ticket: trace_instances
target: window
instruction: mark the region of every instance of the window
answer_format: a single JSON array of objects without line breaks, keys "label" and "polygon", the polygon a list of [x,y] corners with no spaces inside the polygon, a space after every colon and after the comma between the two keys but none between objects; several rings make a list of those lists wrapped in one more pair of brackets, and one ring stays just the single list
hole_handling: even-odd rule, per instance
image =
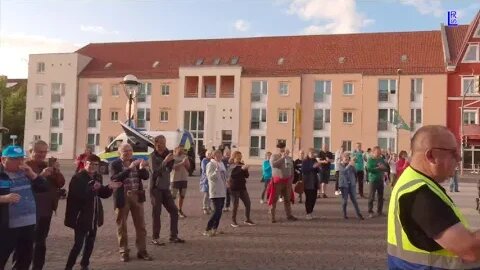
[{"label": "window", "polygon": [[120,93],[119,94],[120,90],[120,86],[116,84],[117,85],[113,85],[112,88],[112,96],[117,97],[118,97]]},{"label": "window", "polygon": [[396,92],[396,80],[384,79],[380,79],[379,82],[379,90],[378,101],[387,102],[389,101],[389,94],[395,94]]},{"label": "window", "polygon": [[91,83],[93,84],[89,84],[88,101],[91,103],[96,103],[99,96],[100,98],[101,94],[101,84],[97,84]]},{"label": "window", "polygon": [[205,87],[205,97],[210,98],[215,98],[216,96],[216,85],[214,84],[206,84]]},{"label": "window", "polygon": [[378,112],[378,131],[387,131],[388,129],[388,123],[393,122],[393,121],[395,117],[395,110],[393,109],[379,109]]},{"label": "window", "polygon": [[423,91],[423,79],[419,78],[414,78],[416,79],[411,79],[411,96],[410,94],[411,100],[412,102],[417,101],[418,101],[418,96],[421,96]]},{"label": "window", "polygon": [[60,147],[63,143],[63,134],[61,133],[51,133],[50,136],[50,150],[53,151],[59,151],[59,145]]},{"label": "window", "polygon": [[37,65],[37,73],[41,73],[45,72],[45,63],[43,62],[38,62]]},{"label": "window", "polygon": [[421,125],[422,121],[422,110],[420,109],[411,109],[410,127],[413,132],[417,127],[418,127]]},{"label": "window", "polygon": [[343,112],[343,123],[345,123],[352,124],[353,122],[353,113],[351,112]]},{"label": "window", "polygon": [[36,108],[35,110],[34,108],[35,116],[35,120],[37,121],[41,121],[43,117],[43,109],[41,108]]},{"label": "window", "polygon": [[168,111],[160,111],[160,122],[168,122]]},{"label": "window", "polygon": [[480,54],[479,50],[480,46],[479,44],[470,44],[467,49],[464,57],[463,62],[478,62],[480,61],[479,57],[480,58],[479,54]]},{"label": "window", "polygon": [[345,151],[352,151],[352,141],[348,140],[344,141],[342,141],[342,146]]},{"label": "window", "polygon": [[343,95],[353,95],[353,83],[349,82],[345,82],[343,86]]},{"label": "window", "polygon": [[93,148],[94,150],[95,146],[99,146],[100,136],[100,134],[95,134],[89,133],[87,136],[87,145]]},{"label": "window", "polygon": [[286,140],[284,139],[277,139],[277,144],[276,142],[277,145],[281,143],[285,144],[286,146]]},{"label": "window", "polygon": [[146,122],[150,121],[150,109],[146,108],[139,108],[137,111],[137,127],[140,128],[146,128]]},{"label": "window", "polygon": [[286,111],[279,111],[278,117],[278,121],[281,123],[287,123],[288,117],[288,112]]},{"label": "window", "polygon": [[313,148],[316,149],[322,149],[323,145],[331,146],[330,145],[330,138],[328,137],[314,137],[313,140]]},{"label": "window", "polygon": [[43,84],[36,84],[36,96],[38,97],[42,97],[44,93],[45,85]]},{"label": "window", "polygon": [[326,123],[330,123],[330,109],[315,109],[314,112],[314,130],[323,130],[325,122]]},{"label": "window", "polygon": [[267,81],[252,81],[252,85],[251,100],[253,102],[257,102],[261,101],[261,97],[267,95],[268,91],[268,86]]},{"label": "window", "polygon": [[138,91],[137,98],[137,102],[146,102],[146,97],[151,95],[151,83],[147,83],[142,83]]},{"label": "window", "polygon": [[266,123],[266,109],[262,108],[263,109],[257,108],[255,108],[251,110],[251,129],[260,129],[260,124],[261,122]]},{"label": "window", "polygon": [[476,38],[480,38],[480,24],[478,24],[477,27],[476,31],[475,29],[474,37]]},{"label": "window", "polygon": [[118,121],[118,111],[112,111],[111,114],[111,120],[114,121]]},{"label": "window", "polygon": [[289,94],[289,83],[287,82],[280,82],[279,93],[282,96],[288,96]]},{"label": "window", "polygon": [[380,138],[382,137],[378,138],[378,146],[383,150],[390,150],[395,152],[396,151],[395,138]]},{"label": "window", "polygon": [[250,143],[249,156],[252,157],[259,157],[260,155],[260,150],[265,150],[266,139],[265,136],[251,136],[250,139]]},{"label": "window", "polygon": [[232,130],[222,130],[222,137],[221,145],[225,146],[229,146],[227,147],[231,148],[232,142]]},{"label": "window", "polygon": [[161,95],[164,96],[169,96],[170,94],[170,85],[168,84],[162,84],[161,87]]},{"label": "window", "polygon": [[101,119],[101,109],[89,109],[88,122],[88,127],[93,128],[97,127],[97,121],[100,121]]},{"label": "window", "polygon": [[465,125],[475,124],[479,124],[478,123],[477,111],[471,110],[473,111],[469,111],[465,110],[464,112],[463,121]]},{"label": "window", "polygon": [[324,115],[325,117],[325,123],[330,123],[330,109],[325,109]]},{"label": "window", "polygon": [[41,140],[41,136],[39,135],[34,135],[33,138],[34,141],[39,140]]},{"label": "window", "polygon": [[325,102],[326,96],[331,94],[331,81],[317,80],[316,82],[315,80],[314,97],[314,102]]},{"label": "window", "polygon": [[60,121],[63,121],[64,117],[64,109],[62,108],[54,108],[53,110],[52,108],[51,126],[54,127],[59,127],[60,123]]},{"label": "window", "polygon": [[51,86],[51,99],[52,103],[56,103],[61,102],[61,97],[65,95],[65,84],[61,83],[52,83]]},{"label": "window", "polygon": [[468,94],[471,95],[475,94],[478,95],[478,89],[476,89],[480,79],[478,76],[465,76],[463,77],[462,78],[462,94],[464,93],[468,95]]}]

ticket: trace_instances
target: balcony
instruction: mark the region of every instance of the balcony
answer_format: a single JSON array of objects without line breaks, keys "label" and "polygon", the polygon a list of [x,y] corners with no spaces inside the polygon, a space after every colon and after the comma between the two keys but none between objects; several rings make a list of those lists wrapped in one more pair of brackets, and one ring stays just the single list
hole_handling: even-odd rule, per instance
[{"label": "balcony", "polygon": [[97,126],[97,120],[95,119],[89,119],[87,120],[88,124],[88,127],[91,128],[96,128]]},{"label": "balcony", "polygon": [[251,121],[251,129],[260,129],[260,122],[258,121]]},{"label": "balcony", "polygon": [[220,79],[220,97],[223,98],[232,98],[234,97],[234,93],[235,77],[233,76],[221,76]]},{"label": "balcony", "polygon": [[232,89],[233,90],[225,91],[221,91],[220,94],[220,98],[234,98],[234,90]]},{"label": "balcony", "polygon": [[52,118],[51,121],[51,127],[59,127],[60,125],[60,119],[54,118]]},{"label": "balcony", "polygon": [[61,95],[59,94],[52,94],[51,97],[51,102],[54,103],[60,103],[61,101]]},{"label": "balcony", "polygon": [[96,103],[98,99],[98,96],[96,95],[90,95],[89,93],[88,98],[88,102],[91,103]]},{"label": "balcony", "polygon": [[379,91],[378,97],[378,101],[383,102],[387,102],[389,101],[389,97],[387,96],[389,96],[388,91]]},{"label": "balcony", "polygon": [[324,128],[324,124],[322,120],[314,120],[314,130],[323,130]]},{"label": "balcony", "polygon": [[386,121],[380,120],[378,123],[378,131],[388,131],[388,121]]},{"label": "balcony", "polygon": [[183,95],[187,98],[198,98],[199,86],[199,77],[197,76],[186,76],[185,79],[185,87],[184,91],[185,95]]},{"label": "balcony", "polygon": [[137,102],[139,103],[146,102],[146,97],[148,97],[144,94],[139,94],[137,97]]}]

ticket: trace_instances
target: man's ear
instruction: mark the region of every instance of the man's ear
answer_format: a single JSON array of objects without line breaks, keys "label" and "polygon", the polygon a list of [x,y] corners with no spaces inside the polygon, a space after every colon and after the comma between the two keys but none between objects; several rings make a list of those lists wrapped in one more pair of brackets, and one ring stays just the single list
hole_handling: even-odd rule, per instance
[{"label": "man's ear", "polygon": [[428,150],[426,150],[425,153],[425,157],[428,162],[434,164],[436,163],[435,159],[433,155],[433,151],[430,149]]}]

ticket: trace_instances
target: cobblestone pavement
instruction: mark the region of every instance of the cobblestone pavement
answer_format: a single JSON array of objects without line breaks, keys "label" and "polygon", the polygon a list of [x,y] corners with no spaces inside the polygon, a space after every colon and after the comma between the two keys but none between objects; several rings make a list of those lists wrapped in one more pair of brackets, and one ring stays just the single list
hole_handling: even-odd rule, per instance
[{"label": "cobblestone pavement", "polygon": [[[198,176],[190,177],[184,212],[188,217],[179,221],[180,237],[186,240],[186,244],[168,244],[163,247],[148,245],[147,249],[154,258],[152,262],[139,261],[133,256],[136,255],[133,224],[129,218],[129,239],[132,260],[128,263],[121,263],[117,252],[116,231],[112,199],[104,199],[105,225],[98,230],[96,244],[91,260],[91,268],[96,269],[130,269],[134,270],[149,269],[259,269],[386,269],[386,217],[358,221],[355,216],[350,203],[349,208],[350,219],[344,220],[341,213],[340,198],[333,195],[333,181],[329,186],[329,198],[318,200],[314,212],[316,219],[309,221],[305,220],[304,205],[296,203],[293,207],[294,215],[298,216],[300,221],[292,222],[286,221],[282,205],[277,206],[277,224],[268,223],[267,206],[258,203],[262,185],[259,181],[259,171],[253,171],[247,185],[252,202],[252,218],[258,226],[241,225],[238,229],[230,227],[230,211],[223,214],[220,227],[225,233],[212,238],[202,236],[208,217],[201,212],[201,194],[198,187]],[[63,269],[70,249],[73,243],[73,231],[63,225],[65,206],[65,200],[61,200],[56,217],[54,216],[48,242],[46,269]],[[163,210],[161,238],[167,243],[169,232],[169,222],[168,213]],[[145,212],[148,236],[147,241],[151,240],[151,203],[145,203]],[[362,213],[366,216],[367,199],[358,199]],[[243,221],[244,206],[240,203],[238,220]],[[64,173],[69,180],[72,174],[72,169]],[[385,211],[388,206],[388,191],[386,196]]]}]

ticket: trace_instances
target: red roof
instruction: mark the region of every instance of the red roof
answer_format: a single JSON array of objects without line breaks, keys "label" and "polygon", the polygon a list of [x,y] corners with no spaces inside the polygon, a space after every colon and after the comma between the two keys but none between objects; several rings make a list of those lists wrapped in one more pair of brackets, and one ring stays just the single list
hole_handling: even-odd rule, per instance
[{"label": "red roof", "polygon": [[453,64],[457,63],[457,59],[461,54],[463,43],[469,27],[469,25],[461,25],[457,26],[449,26],[445,27],[448,45],[449,46],[450,58],[450,63]]},{"label": "red roof", "polygon": [[[221,58],[220,65],[230,65],[231,57],[238,57],[238,65],[243,68],[243,76],[284,76],[305,74],[334,73],[395,74],[399,67],[406,74],[424,74],[441,73],[445,72],[440,31],[421,31],[419,32],[373,33],[330,35],[298,36],[266,37],[222,39],[163,41],[157,41],[89,44],[76,52],[94,58],[81,73],[79,77],[122,77],[130,72],[140,78],[178,78],[178,71],[180,66],[195,66],[197,59],[204,59],[202,66],[213,65],[214,59]],[[106,63],[112,63],[111,67],[105,68]],[[401,60],[402,55],[406,55],[406,61]],[[280,57],[284,59],[283,64],[279,64]],[[343,64],[338,60],[344,56]],[[158,66],[152,66],[158,60]]]}]

